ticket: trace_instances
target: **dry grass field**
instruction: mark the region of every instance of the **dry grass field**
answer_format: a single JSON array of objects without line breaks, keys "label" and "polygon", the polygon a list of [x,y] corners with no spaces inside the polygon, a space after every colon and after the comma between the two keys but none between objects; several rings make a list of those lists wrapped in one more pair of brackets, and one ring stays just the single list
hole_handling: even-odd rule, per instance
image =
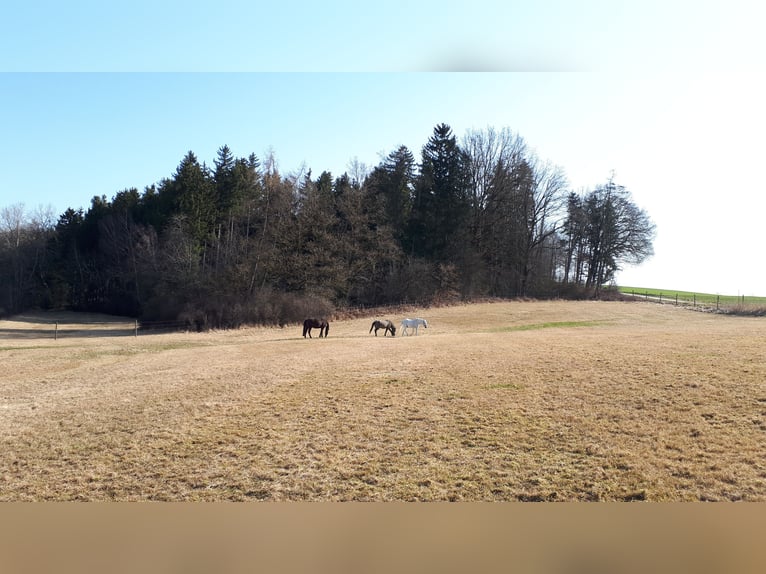
[{"label": "dry grass field", "polygon": [[647,303],[595,302],[506,302],[418,310],[430,323],[417,337],[375,337],[367,333],[373,318],[332,321],[329,339],[303,340],[300,326],[244,329],[224,332],[133,335],[133,323],[112,318],[110,327],[78,324],[106,318],[46,314],[45,321],[59,321],[62,335],[54,342],[51,325],[32,315],[0,323],[0,500],[239,501],[255,500],[694,501],[766,500],[766,321],[760,318],[730,317]]}]

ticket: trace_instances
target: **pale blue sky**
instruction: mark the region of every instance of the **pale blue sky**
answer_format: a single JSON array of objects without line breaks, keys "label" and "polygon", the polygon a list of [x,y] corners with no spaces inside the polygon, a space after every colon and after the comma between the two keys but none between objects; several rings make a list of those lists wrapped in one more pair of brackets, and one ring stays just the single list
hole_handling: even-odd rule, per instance
[{"label": "pale blue sky", "polygon": [[508,71],[594,71],[634,69],[655,70],[660,67],[748,69],[759,63],[764,9],[752,0],[552,0],[522,1],[388,0],[384,2],[361,2],[354,0],[255,2],[251,0],[114,0],[106,3],[99,0],[29,0],[5,4],[0,25],[0,71],[413,71],[475,68]]},{"label": "pale blue sky", "polygon": [[[29,210],[50,203],[58,214],[67,207],[87,207],[92,196],[149,185],[171,175],[188,149],[210,165],[219,146],[227,143],[238,157],[274,149],[282,172],[297,170],[303,162],[317,174],[326,168],[338,176],[353,156],[370,165],[403,143],[417,155],[437,123],[448,122],[460,138],[469,128],[508,127],[520,134],[540,157],[561,165],[575,190],[602,184],[612,170],[659,226],[654,259],[619,276],[621,283],[714,292],[766,295],[760,226],[766,203],[760,172],[766,129],[764,77],[757,26],[765,10],[740,2],[567,2],[550,0],[538,3],[442,2],[367,4],[336,2],[323,6],[285,1],[269,8],[248,2],[199,3],[195,2],[28,2],[5,8],[0,35],[0,207],[23,201]],[[381,71],[473,69],[509,72],[472,74],[380,73]],[[170,73],[202,70],[245,73]],[[327,73],[363,70],[372,73]]]}]

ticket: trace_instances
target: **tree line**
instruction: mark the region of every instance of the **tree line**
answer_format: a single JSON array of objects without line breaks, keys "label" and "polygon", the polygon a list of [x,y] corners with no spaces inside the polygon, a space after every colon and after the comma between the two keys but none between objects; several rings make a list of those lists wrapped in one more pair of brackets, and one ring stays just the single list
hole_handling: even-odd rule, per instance
[{"label": "tree line", "polygon": [[572,192],[561,168],[537,158],[519,135],[508,129],[471,130],[459,141],[447,124],[439,124],[423,147],[418,160],[408,147],[400,145],[371,170],[356,159],[340,177],[323,170],[316,178],[310,169],[281,175],[272,153],[263,162],[255,155],[237,158],[227,146],[220,147],[211,168],[189,151],[171,176],[142,190],[128,188],[113,195],[92,197],[88,210],[69,208],[56,219],[44,210],[29,214],[20,203],[0,209],[0,315],[32,308],[67,309],[132,316],[148,320],[184,320],[201,328],[294,322],[309,313],[328,313],[337,308],[494,297],[594,296],[624,263],[639,263],[652,254],[654,226],[647,214],[635,205],[628,190],[611,180],[588,191]]}]

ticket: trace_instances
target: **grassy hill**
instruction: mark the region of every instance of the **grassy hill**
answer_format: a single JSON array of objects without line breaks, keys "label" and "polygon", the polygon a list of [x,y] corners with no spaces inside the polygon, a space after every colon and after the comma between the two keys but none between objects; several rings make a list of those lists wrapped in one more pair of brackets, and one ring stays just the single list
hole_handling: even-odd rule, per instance
[{"label": "grassy hill", "polygon": [[621,293],[629,295],[642,296],[665,299],[675,301],[677,296],[678,303],[689,303],[708,306],[716,306],[731,307],[741,305],[762,307],[766,307],[766,297],[735,295],[724,295],[694,292],[677,290],[626,286],[619,286],[618,288]]}]

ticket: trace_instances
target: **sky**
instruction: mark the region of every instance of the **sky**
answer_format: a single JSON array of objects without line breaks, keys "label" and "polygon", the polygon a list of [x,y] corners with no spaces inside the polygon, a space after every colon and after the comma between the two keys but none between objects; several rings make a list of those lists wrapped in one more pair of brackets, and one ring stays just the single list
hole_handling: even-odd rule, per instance
[{"label": "sky", "polygon": [[763,47],[759,26],[766,11],[753,2],[627,1],[457,2],[313,3],[286,1],[266,8],[259,3],[224,0],[213,5],[194,1],[42,2],[32,0],[5,8],[0,30],[0,207],[23,202],[27,210],[50,205],[57,215],[69,207],[87,209],[92,197],[150,185],[171,176],[189,149],[211,166],[218,148],[226,143],[237,157],[275,153],[282,174],[303,168],[340,175],[354,157],[371,167],[400,145],[408,146],[417,158],[437,123],[448,123],[460,139],[469,129],[508,128],[521,135],[537,156],[562,167],[573,191],[589,190],[613,176],[656,223],[655,255],[641,265],[621,271],[616,280],[623,285],[715,293],[766,296],[762,226],[766,195],[760,173],[766,129]]}]

